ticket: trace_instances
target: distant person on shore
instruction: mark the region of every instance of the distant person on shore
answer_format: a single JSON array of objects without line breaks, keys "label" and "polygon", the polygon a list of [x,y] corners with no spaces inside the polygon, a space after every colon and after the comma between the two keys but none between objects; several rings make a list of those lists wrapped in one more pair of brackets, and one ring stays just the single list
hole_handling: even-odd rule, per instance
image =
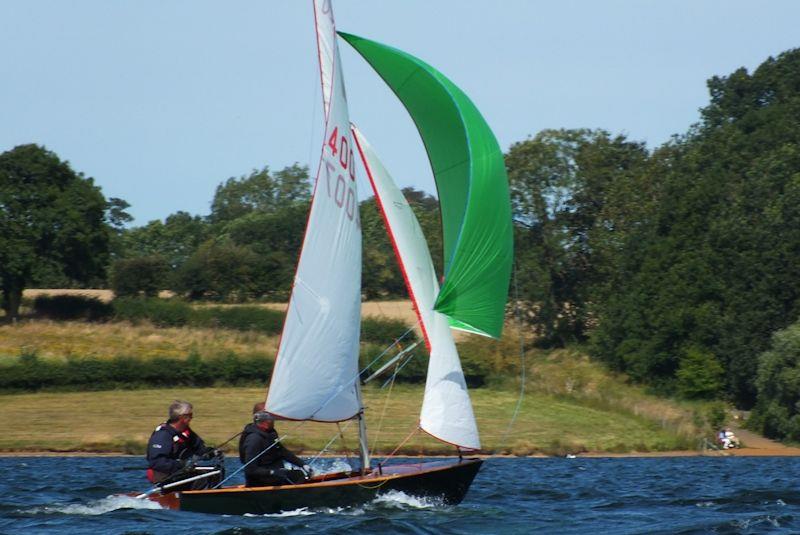
[{"label": "distant person on shore", "polygon": [[736,448],[740,447],[740,441],[731,430],[730,428],[722,428],[718,434],[718,441],[722,448],[723,449],[727,449]]},{"label": "distant person on shore", "polygon": [[[277,432],[274,427],[274,416],[265,410],[265,402],[259,402],[253,408],[253,422],[246,425],[240,437],[239,448],[240,461],[246,466],[245,471],[246,486],[250,487],[279,485],[299,483],[311,476],[311,469],[298,457],[282,445]],[[298,470],[284,468],[284,461],[302,469]]]},{"label": "distant person on shore", "polygon": [[726,445],[725,448],[727,449],[740,447],[740,442],[738,438],[733,433],[730,428],[724,428],[725,441]]},{"label": "distant person on shore", "polygon": [[197,475],[193,469],[194,457],[210,457],[217,454],[216,450],[206,446],[204,442],[190,427],[190,423],[193,417],[193,405],[185,401],[175,400],[170,405],[168,411],[168,420],[156,427],[149,440],[146,457],[148,462],[147,478],[152,483],[161,483],[166,481],[174,475],[176,480]]}]

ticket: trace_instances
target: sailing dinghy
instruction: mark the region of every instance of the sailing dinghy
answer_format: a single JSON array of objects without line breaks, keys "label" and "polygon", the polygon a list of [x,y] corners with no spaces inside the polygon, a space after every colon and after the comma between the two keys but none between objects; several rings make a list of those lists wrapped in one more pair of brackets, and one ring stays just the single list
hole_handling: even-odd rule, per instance
[{"label": "sailing dinghy", "polygon": [[[313,2],[326,124],[324,142],[303,244],[265,407],[280,420],[335,422],[358,419],[360,440],[360,470],[317,475],[302,483],[265,487],[223,486],[205,490],[151,493],[147,497],[173,509],[220,514],[265,514],[302,508],[343,507],[365,503],[392,490],[453,505],[461,502],[483,461],[465,458],[462,453],[480,450],[479,434],[451,329],[456,328],[487,336],[500,337],[512,261],[512,238],[508,186],[502,154],[493,134],[471,101],[450,81],[424,62],[393,48],[348,34],[339,34],[361,54],[396,93],[416,122],[431,162],[441,204],[445,253],[444,281],[441,289],[427,244],[412,209],[362,133],[350,123],[332,11],[328,0]],[[354,156],[359,155],[384,219],[417,314],[430,359],[418,428],[457,449],[458,459],[370,466],[358,365],[361,298],[361,238]]]}]

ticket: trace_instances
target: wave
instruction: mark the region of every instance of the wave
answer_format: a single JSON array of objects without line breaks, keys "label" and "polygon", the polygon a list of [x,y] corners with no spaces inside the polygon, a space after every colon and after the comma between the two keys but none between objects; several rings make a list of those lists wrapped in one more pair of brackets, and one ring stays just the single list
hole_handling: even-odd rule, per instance
[{"label": "wave", "polygon": [[268,514],[260,514],[246,513],[242,516],[247,517],[257,517],[280,518],[303,516],[310,516],[318,513],[314,511],[310,510],[306,507],[305,507],[294,510],[288,511],[283,511],[278,513]]},{"label": "wave", "polygon": [[105,514],[116,510],[125,509],[146,509],[155,510],[163,508],[157,503],[148,499],[138,499],[132,496],[118,495],[112,495],[105,498],[88,502],[84,504],[60,504],[38,507],[26,512],[35,514],[46,513],[44,514],[57,513],[75,515],[82,515],[93,516]]},{"label": "wave", "polygon": [[444,506],[442,498],[423,497],[419,497],[407,494],[401,491],[392,490],[383,494],[379,494],[369,505],[387,506],[402,509],[429,509]]}]

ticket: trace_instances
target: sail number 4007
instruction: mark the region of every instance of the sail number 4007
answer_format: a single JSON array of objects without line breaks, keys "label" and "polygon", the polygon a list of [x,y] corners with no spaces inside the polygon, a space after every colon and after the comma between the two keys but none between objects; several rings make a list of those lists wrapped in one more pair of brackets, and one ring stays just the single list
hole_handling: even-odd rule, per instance
[{"label": "sail number 4007", "polygon": [[328,196],[333,198],[338,207],[344,208],[349,219],[353,220],[356,214],[355,169],[353,158],[353,150],[349,146],[347,136],[339,136],[338,127],[335,127],[326,143],[335,159],[338,154],[338,162],[343,170],[349,175],[350,181],[346,180],[342,173],[336,173],[337,177],[335,186],[332,185],[332,179],[336,169],[334,165],[326,159],[325,162],[327,189]]}]

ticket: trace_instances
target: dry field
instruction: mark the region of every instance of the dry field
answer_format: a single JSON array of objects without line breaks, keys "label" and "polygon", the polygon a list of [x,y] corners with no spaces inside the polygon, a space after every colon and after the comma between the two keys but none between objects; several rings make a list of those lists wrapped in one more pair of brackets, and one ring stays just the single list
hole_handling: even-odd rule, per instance
[{"label": "dry field", "polygon": [[[274,355],[277,350],[278,337],[251,332],[240,332],[222,329],[174,328],[158,328],[146,324],[66,322],[57,322],[42,320],[28,321],[24,320],[15,325],[0,324],[0,361],[15,358],[22,353],[35,352],[39,357],[64,359],[68,356],[111,358],[119,355],[130,356],[165,357],[185,358],[188,354],[193,352],[205,357],[231,352],[241,355]],[[378,316],[400,319],[410,325],[416,324],[417,320],[410,301],[394,301],[366,302],[362,304],[363,316]],[[111,290],[43,290],[31,289],[24,292],[24,298],[34,299],[41,295],[80,295],[97,298],[107,302],[114,298]],[[275,310],[285,310],[287,303],[267,303],[260,305]]]},{"label": "dry field", "polygon": [[[380,316],[395,319],[400,319],[412,326],[418,321],[409,300],[395,300],[391,301],[370,301],[362,303],[362,316]],[[96,298],[104,302],[110,302],[114,296],[112,290],[92,289],[26,289],[23,293],[23,298],[31,300],[43,295],[51,296],[56,295],[77,295]],[[264,303],[260,305],[275,310],[285,311],[287,303]],[[162,291],[160,297],[170,297],[172,292]],[[212,306],[221,306],[216,304]]]},{"label": "dry field", "polygon": [[[265,398],[262,388],[206,388],[196,389],[114,391],[83,393],[43,393],[0,396],[0,426],[4,431],[0,437],[0,451],[99,451],[141,453],[153,427],[164,419],[167,405],[175,398],[190,400],[195,406],[194,429],[210,443],[219,444],[236,434],[249,419],[252,404]],[[569,452],[592,451],[675,450],[686,446],[686,440],[642,418],[605,411],[535,393],[527,395],[514,427],[507,430],[517,399],[517,392],[485,388],[471,391],[484,449],[487,453],[512,453],[524,455],[535,453],[562,454]],[[387,403],[387,390],[369,386],[364,392],[372,448],[387,453],[404,440],[417,426],[423,387],[396,385]],[[278,427],[291,447],[311,453],[319,451],[337,432],[335,424],[282,422]],[[452,449],[417,431],[401,451],[405,453],[453,453]],[[338,452],[356,448],[356,425],[344,423],[345,442],[335,441],[331,448]]]},{"label": "dry field", "polygon": [[220,329],[159,328],[144,324],[135,326],[125,322],[112,323],[58,322],[38,320],[34,321],[22,321],[15,325],[0,325],[0,361],[15,358],[23,352],[34,352],[41,358],[63,359],[71,355],[82,357],[113,358],[117,356],[186,358],[192,351],[203,357],[215,356],[227,352],[233,352],[239,355],[274,355],[277,349],[278,337],[255,333]]}]

